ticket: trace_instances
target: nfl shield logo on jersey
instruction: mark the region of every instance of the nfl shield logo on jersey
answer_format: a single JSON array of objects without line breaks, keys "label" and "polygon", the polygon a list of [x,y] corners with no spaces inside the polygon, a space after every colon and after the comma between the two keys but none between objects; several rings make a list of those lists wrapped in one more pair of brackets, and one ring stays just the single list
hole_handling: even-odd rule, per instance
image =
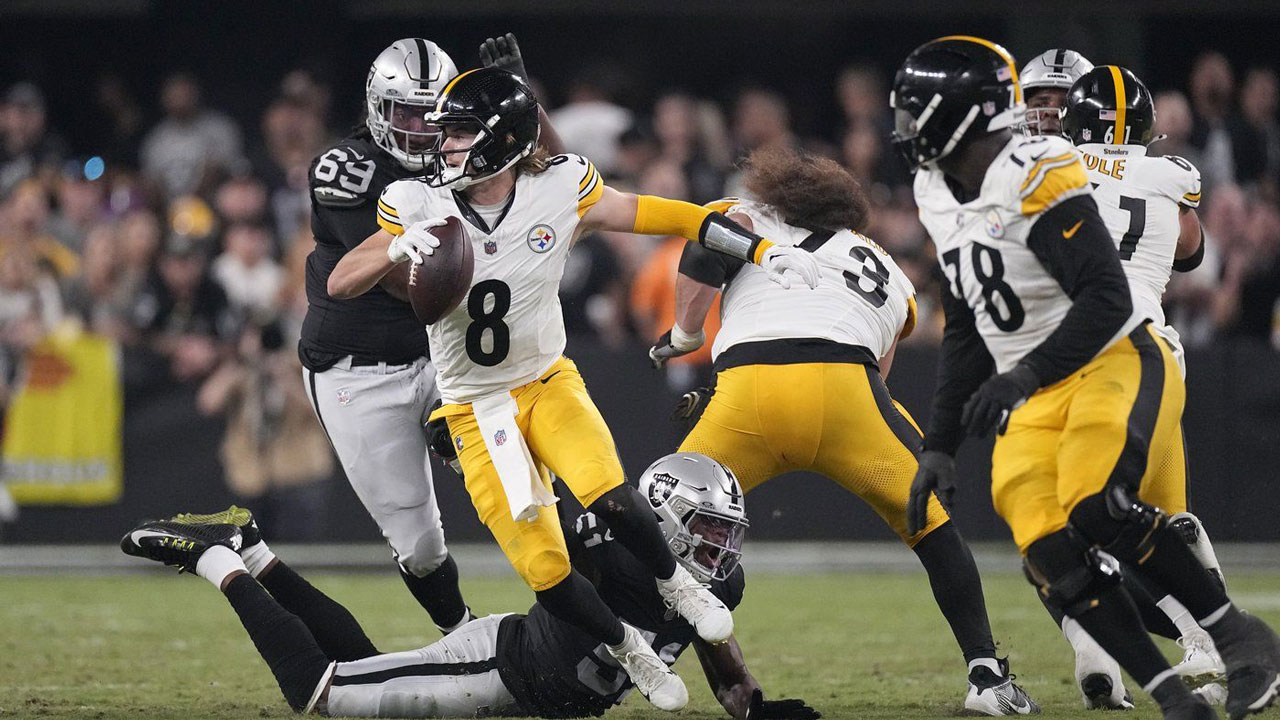
[{"label": "nfl shield logo on jersey", "polygon": [[547,252],[553,248],[556,240],[554,231],[549,225],[543,224],[537,224],[527,233],[527,242],[530,248],[536,253],[543,253]]},{"label": "nfl shield logo on jersey", "polygon": [[500,446],[504,445],[507,439],[507,435],[504,429],[500,429],[495,432],[494,439],[496,445]]},{"label": "nfl shield logo on jersey", "polygon": [[483,248],[485,253],[489,255],[496,254],[497,250],[497,245],[496,241],[492,240],[486,240],[483,244]]}]

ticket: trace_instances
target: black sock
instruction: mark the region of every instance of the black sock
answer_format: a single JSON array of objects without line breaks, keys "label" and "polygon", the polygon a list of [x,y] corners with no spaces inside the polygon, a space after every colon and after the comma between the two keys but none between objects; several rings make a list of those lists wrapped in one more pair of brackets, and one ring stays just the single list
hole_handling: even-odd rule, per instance
[{"label": "black sock", "polygon": [[981,580],[970,550],[952,523],[948,521],[918,542],[913,549],[927,572],[936,603],[947,620],[967,662],[980,658],[995,658],[995,647],[988,619]]},{"label": "black sock", "polygon": [[595,589],[587,579],[574,569],[566,578],[553,587],[535,592],[537,601],[554,616],[579,628],[598,641],[611,645],[617,645],[623,641],[625,634],[619,619],[600,598]]},{"label": "black sock", "polygon": [[1190,611],[1193,618],[1200,620],[1213,614],[1229,602],[1224,590],[1197,559],[1175,530],[1165,526],[1158,530],[1154,539],[1154,547],[1147,557],[1136,565],[1137,569],[1150,583],[1163,588]]},{"label": "black sock", "polygon": [[271,669],[286,700],[295,711],[304,710],[330,663],[303,621],[283,608],[270,594],[248,574],[232,578],[224,591],[225,596],[237,613],[261,656]]},{"label": "black sock", "polygon": [[1117,585],[1104,590],[1095,596],[1096,604],[1084,612],[1074,616],[1077,621],[1143,688],[1170,666],[1149,636],[1134,603],[1123,587]]},{"label": "black sock", "polygon": [[607,524],[615,537],[633,555],[648,567],[656,578],[665,579],[672,577],[676,570],[676,561],[665,539],[649,504],[634,487],[624,484],[610,490],[593,502],[588,509]]},{"label": "black sock", "polygon": [[1122,576],[1123,583],[1135,604],[1148,631],[1163,637],[1176,640],[1181,637],[1181,633],[1168,616],[1157,604],[1157,600],[1168,594],[1130,568],[1126,568]]},{"label": "black sock", "polygon": [[357,621],[345,607],[316,588],[280,560],[258,580],[261,584],[285,610],[299,617],[307,626],[321,650],[331,659],[339,661],[351,661],[379,654]]},{"label": "black sock", "polygon": [[468,610],[460,592],[458,567],[451,555],[447,555],[444,562],[432,572],[424,577],[418,577],[401,568],[401,575],[405,584],[418,602],[428,613],[437,627],[444,628],[452,628],[462,622]]}]

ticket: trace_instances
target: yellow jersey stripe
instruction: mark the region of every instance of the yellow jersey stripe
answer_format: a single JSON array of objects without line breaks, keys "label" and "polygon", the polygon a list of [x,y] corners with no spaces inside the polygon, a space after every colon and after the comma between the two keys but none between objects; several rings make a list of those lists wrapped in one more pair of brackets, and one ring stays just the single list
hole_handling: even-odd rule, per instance
[{"label": "yellow jersey stripe", "polygon": [[1064,200],[1087,192],[1089,184],[1088,177],[1083,164],[1079,160],[1050,168],[1043,173],[1043,179],[1028,193],[1023,196],[1020,209],[1024,216],[1034,216],[1049,209]]},{"label": "yellow jersey stripe", "polygon": [[382,229],[394,235],[400,235],[404,233],[404,228],[399,223],[389,219],[384,214],[380,213],[377,216],[377,223]]},{"label": "yellow jersey stripe", "polygon": [[710,202],[704,204],[703,207],[713,211],[723,214],[727,213],[730,208],[741,203],[741,199],[737,197],[726,197],[721,199]]},{"label": "yellow jersey stripe", "polygon": [[594,192],[601,182],[601,178],[598,172],[593,174],[588,185],[580,190],[578,194],[579,201]]},{"label": "yellow jersey stripe", "polygon": [[[604,185],[603,182],[597,181],[584,194],[579,197],[577,212],[579,219],[597,203],[603,194]],[[596,173],[597,180],[600,176]]]},{"label": "yellow jersey stripe", "polygon": [[906,320],[898,338],[903,339],[907,338],[914,330],[917,322],[918,314],[917,304],[914,296],[908,297],[908,311]]},{"label": "yellow jersey stripe", "polygon": [[1020,188],[1019,193],[1024,194],[1040,174],[1046,170],[1048,166],[1062,164],[1076,159],[1074,153],[1069,152],[1058,156],[1042,158],[1034,164],[1028,172],[1028,176]]},{"label": "yellow jersey stripe", "polygon": [[761,239],[758,243],[754,255],[753,253],[752,261],[754,264],[759,265],[765,252],[775,244],[765,239]]},{"label": "yellow jersey stripe", "polygon": [[949,40],[957,40],[973,42],[988,48],[997,53],[1004,61],[1008,67],[1015,87],[1015,104],[1021,104],[1023,100],[1022,88],[1019,80],[1016,66],[1012,57],[1003,47],[990,41],[973,36],[961,35],[951,35],[940,38],[934,42]]},{"label": "yellow jersey stripe", "polygon": [[1118,66],[1108,66],[1114,83],[1117,108],[1113,137],[1113,144],[1124,144],[1126,140],[1123,135],[1126,121],[1127,102],[1123,77]]},{"label": "yellow jersey stripe", "polygon": [[585,189],[585,188],[593,176],[597,174],[597,172],[592,163],[588,160],[587,164],[587,168],[579,183],[579,192]]},{"label": "yellow jersey stripe", "polygon": [[1183,196],[1184,199],[1194,202],[1198,202],[1201,198],[1201,193],[1197,192],[1198,193],[1185,193]]},{"label": "yellow jersey stripe", "polygon": [[387,204],[383,200],[379,199],[378,204],[378,208],[389,215],[394,218],[399,218],[398,213],[392,207]]}]

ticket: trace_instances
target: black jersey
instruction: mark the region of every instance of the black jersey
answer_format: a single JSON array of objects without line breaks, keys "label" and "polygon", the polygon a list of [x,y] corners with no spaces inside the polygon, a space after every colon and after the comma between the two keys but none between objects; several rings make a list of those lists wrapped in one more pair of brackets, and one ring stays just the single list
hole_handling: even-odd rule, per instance
[{"label": "black jersey", "polygon": [[343,256],[379,229],[376,219],[376,201],[388,184],[414,175],[359,132],[326,150],[313,161],[308,175],[312,208],[312,231],[317,245],[306,262],[306,289],[309,305],[302,329],[299,352],[303,365],[315,372],[325,371],[346,354],[361,359],[399,364],[411,362],[427,353],[426,332],[407,302],[399,300],[377,285],[361,296],[345,300],[331,298],[327,291],[328,276]]},{"label": "black jersey", "polygon": [[[498,633],[497,659],[500,676],[525,713],[548,718],[598,716],[622,700],[633,684],[604,646],[574,626],[554,617],[536,603],[527,616],[513,615],[503,620]],[[695,628],[666,607],[650,570],[621,545],[592,513],[583,513],[565,533],[574,568],[594,581],[602,599],[622,620],[639,629],[663,661],[671,666],[696,637]],[[745,576],[740,565],[726,581],[713,583],[710,590],[732,610],[741,602]]]}]

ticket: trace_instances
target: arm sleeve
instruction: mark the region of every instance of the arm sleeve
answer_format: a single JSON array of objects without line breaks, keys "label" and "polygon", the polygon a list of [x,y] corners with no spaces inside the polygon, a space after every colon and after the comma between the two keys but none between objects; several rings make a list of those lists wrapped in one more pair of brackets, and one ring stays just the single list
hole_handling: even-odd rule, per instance
[{"label": "arm sleeve", "polygon": [[939,357],[937,387],[923,444],[923,449],[940,451],[953,456],[964,439],[964,430],[961,420],[963,406],[976,389],[994,372],[994,362],[977,329],[973,312],[963,300],[953,295],[948,284],[944,283],[941,293],[941,302],[945,317],[945,328]]},{"label": "arm sleeve", "polygon": [[1092,197],[1084,194],[1064,201],[1044,213],[1033,225],[1027,239],[1027,244],[1043,266],[1072,300],[1072,307],[1054,332],[1019,362],[1035,371],[1042,387],[1061,380],[1091,361],[1121,329],[1132,313],[1132,302],[1128,284],[1112,239]]},{"label": "arm sleeve", "polygon": [[679,265],[679,273],[707,286],[720,288],[729,280],[745,265],[746,261],[709,250],[700,244],[686,243],[683,249]]},{"label": "arm sleeve", "polygon": [[659,235],[676,235],[697,241],[708,249],[742,260],[758,264],[772,243],[760,236],[747,230],[718,212],[690,203],[648,195],[639,195],[633,231],[640,234]]},{"label": "arm sleeve", "polygon": [[1207,240],[1202,225],[1201,230],[1201,240],[1195,253],[1188,257],[1181,259],[1174,259],[1172,266],[1174,271],[1185,273],[1194,270],[1201,265],[1205,257],[1205,247]]}]

